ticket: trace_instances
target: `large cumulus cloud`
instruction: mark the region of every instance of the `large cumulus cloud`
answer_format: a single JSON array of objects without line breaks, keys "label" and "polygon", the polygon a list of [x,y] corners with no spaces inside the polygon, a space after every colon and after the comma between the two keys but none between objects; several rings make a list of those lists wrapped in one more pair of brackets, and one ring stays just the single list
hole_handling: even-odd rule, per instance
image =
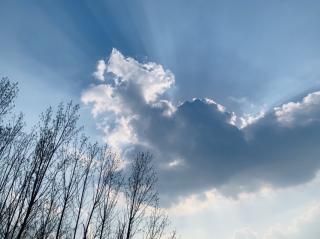
[{"label": "large cumulus cloud", "polygon": [[277,107],[258,117],[250,117],[244,118],[226,110],[223,106],[209,99],[195,99],[176,105],[170,101],[170,91],[175,81],[174,76],[170,71],[155,63],[140,63],[132,58],[123,56],[119,51],[113,50],[108,60],[100,60],[95,75],[100,81],[95,84],[90,88],[83,92],[82,101],[92,106],[92,112],[97,121],[100,128],[104,131],[106,142],[126,154],[136,150],[147,149],[153,153],[159,172],[161,190],[166,191],[170,195],[182,195],[215,187],[224,192],[232,193],[243,190],[252,190],[262,184],[271,184],[275,186],[287,186],[305,182],[312,178],[320,166],[318,140],[320,133],[320,91],[308,95],[299,102],[291,102]]}]

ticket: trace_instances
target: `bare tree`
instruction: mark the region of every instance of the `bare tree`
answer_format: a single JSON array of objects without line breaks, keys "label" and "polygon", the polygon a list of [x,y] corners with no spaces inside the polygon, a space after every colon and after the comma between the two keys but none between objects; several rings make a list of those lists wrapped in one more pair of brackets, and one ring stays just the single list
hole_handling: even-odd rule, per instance
[{"label": "bare tree", "polygon": [[166,227],[168,226],[169,222],[167,215],[161,211],[161,209],[157,206],[153,208],[151,214],[148,219],[146,227],[146,231],[144,237],[146,239],[162,239],[165,232]]},{"label": "bare tree", "polygon": [[125,238],[128,239],[132,238],[139,229],[140,224],[145,215],[146,209],[151,206],[156,206],[158,199],[158,195],[155,189],[155,185],[157,178],[154,170],[151,164],[151,155],[147,153],[139,153],[134,159],[132,163],[127,185],[125,192],[127,203],[127,213],[126,230],[126,234]]},{"label": "bare tree", "polygon": [[73,106],[71,102],[64,107],[61,103],[55,116],[53,116],[52,110],[50,107],[42,116],[42,120],[39,125],[38,137],[33,155],[31,161],[30,166],[27,170],[25,181],[28,183],[26,187],[27,191],[22,200],[27,202],[25,206],[20,214],[23,217],[18,219],[22,223],[16,222],[20,225],[17,229],[17,234],[16,238],[21,238],[28,226],[31,217],[38,208],[36,207],[46,193],[49,192],[51,180],[46,180],[46,175],[50,172],[50,168],[55,169],[55,163],[53,159],[58,149],[64,144],[68,143],[75,135],[79,131],[76,127],[76,123],[78,119],[78,106]]},{"label": "bare tree", "polygon": [[81,178],[77,191],[76,197],[75,208],[76,208],[75,213],[76,216],[75,221],[75,225],[73,231],[73,239],[75,239],[77,236],[80,237],[80,235],[78,231],[82,213],[83,213],[85,205],[86,197],[88,190],[90,179],[92,176],[92,170],[94,162],[99,150],[97,144],[93,144],[95,145],[89,145],[87,149],[87,154],[85,158],[84,159]]},{"label": "bare tree", "polygon": [[90,237],[97,238],[104,238],[111,235],[111,230],[110,225],[113,218],[113,214],[117,201],[118,195],[122,181],[122,177],[119,168],[119,163],[114,154],[109,150],[107,146],[99,147],[95,163],[91,173],[93,173],[91,179],[92,191],[89,205],[87,208],[88,210],[87,217],[83,225],[84,230],[83,234],[83,238],[88,238],[89,234],[88,235],[90,226],[94,232]]},{"label": "bare tree", "polygon": [[[87,138],[83,136],[80,140],[76,137],[72,145],[67,145],[61,149],[60,153],[61,163],[59,166],[60,170],[61,186],[62,195],[59,201],[61,202],[59,220],[56,234],[55,238],[61,238],[61,230],[64,226],[63,224],[64,220],[70,220],[70,218],[66,218],[68,215],[68,210],[74,206],[74,201],[77,191],[79,182],[82,176],[81,169],[81,161],[85,156],[86,150]],[[71,223],[65,223],[65,230],[72,230],[67,225]]]},{"label": "bare tree", "polygon": [[109,160],[105,160],[101,162],[101,171],[103,172],[102,185],[102,194],[101,201],[99,205],[98,218],[97,235],[99,239],[108,238],[112,235],[112,230],[111,226],[112,226],[115,218],[114,215],[120,189],[123,184],[123,177],[121,174],[119,167],[119,160],[116,160],[115,155],[111,155]]},{"label": "bare tree", "polygon": [[5,77],[0,80],[0,120],[2,120],[2,117],[6,115],[7,115],[14,105],[14,99],[16,98],[18,91],[17,83],[13,83],[6,77]]},{"label": "bare tree", "polygon": [[29,133],[25,133],[22,115],[16,116],[11,113],[18,90],[16,84],[10,82],[6,77],[0,81],[0,239],[33,238],[41,239],[50,238],[71,238],[128,239],[139,238],[148,239],[175,238],[175,233],[168,237],[166,230],[169,224],[168,217],[160,208],[158,194],[156,188],[157,177],[151,161],[151,155],[147,153],[139,153],[127,167],[121,167],[121,159],[105,145],[91,144],[86,136],[80,135],[80,129],[77,125],[79,106],[71,103],[59,105],[55,113],[51,107],[41,115],[39,123]]}]

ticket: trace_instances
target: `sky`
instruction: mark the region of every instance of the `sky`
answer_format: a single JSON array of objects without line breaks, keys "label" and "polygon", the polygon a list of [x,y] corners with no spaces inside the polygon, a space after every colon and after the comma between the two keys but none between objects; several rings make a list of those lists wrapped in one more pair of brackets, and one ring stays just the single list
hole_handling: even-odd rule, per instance
[{"label": "sky", "polygon": [[162,202],[182,238],[191,239],[317,239],[320,232],[320,165],[318,140],[320,136],[320,27],[320,1],[270,0],[219,1],[215,0],[106,0],[86,1],[56,0],[30,1],[0,0],[0,76],[6,76],[19,83],[20,93],[16,104],[18,109],[24,112],[27,123],[32,124],[46,107],[71,99],[81,105],[81,123],[92,138],[106,143],[128,160],[138,151],[144,150],[152,152],[159,177],[159,188]]}]

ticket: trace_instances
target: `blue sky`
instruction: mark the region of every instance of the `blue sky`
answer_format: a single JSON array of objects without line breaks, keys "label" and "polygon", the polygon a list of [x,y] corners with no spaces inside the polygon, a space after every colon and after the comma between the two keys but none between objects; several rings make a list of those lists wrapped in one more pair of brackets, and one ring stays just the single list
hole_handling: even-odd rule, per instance
[{"label": "blue sky", "polygon": [[143,60],[149,60],[160,63],[175,74],[177,83],[174,96],[179,102],[194,97],[211,97],[235,110],[251,112],[250,105],[254,104],[260,107],[265,104],[270,105],[277,104],[306,90],[319,87],[317,67],[318,63],[320,33],[318,28],[319,16],[318,11],[320,7],[316,1],[305,1],[302,5],[297,1],[214,1],[143,1],[77,1],[77,5],[71,1],[5,1],[1,2],[1,66],[3,74],[16,78],[17,72],[31,75],[34,81],[41,77],[41,70],[48,79],[47,84],[52,88],[59,88],[63,84],[65,94],[76,95],[87,85],[96,60],[109,54],[112,48],[116,48],[124,54]]},{"label": "blue sky", "polygon": [[[317,140],[320,136],[319,113],[320,95],[320,46],[320,3],[316,1],[268,1],[156,0],[39,1],[1,0],[0,5],[0,74],[20,83],[20,92],[16,107],[25,112],[28,124],[34,122],[42,110],[61,101],[72,99],[82,105],[82,115],[81,122],[92,137],[107,142],[126,157],[138,150],[149,150],[155,155],[160,178],[160,187],[165,203],[183,237],[210,239],[214,228],[219,239],[241,239],[316,238],[318,231],[314,225],[320,220],[320,208],[316,202],[320,194],[316,189],[319,184],[319,169]],[[297,198],[287,205],[288,196]],[[191,224],[196,224],[198,229],[190,231]],[[229,227],[223,226],[230,221]]]}]

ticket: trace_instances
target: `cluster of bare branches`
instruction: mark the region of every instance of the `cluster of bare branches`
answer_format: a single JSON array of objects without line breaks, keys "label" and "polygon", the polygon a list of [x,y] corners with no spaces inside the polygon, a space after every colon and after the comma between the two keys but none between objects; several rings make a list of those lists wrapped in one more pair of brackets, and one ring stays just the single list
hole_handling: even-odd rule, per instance
[{"label": "cluster of bare branches", "polygon": [[83,136],[80,129],[77,125],[79,106],[71,103],[58,105],[56,112],[51,108],[47,109],[41,116],[39,122],[29,133],[25,133],[22,115],[15,116],[11,111],[18,91],[17,85],[4,78],[0,82],[0,238],[92,238],[129,239],[136,238],[147,239],[176,238],[175,233],[167,234],[168,218],[159,207],[158,196],[155,186],[157,178],[151,162],[151,156],[147,153],[139,153],[132,161],[128,167],[123,168],[120,159],[108,147],[90,143],[87,137]]}]

